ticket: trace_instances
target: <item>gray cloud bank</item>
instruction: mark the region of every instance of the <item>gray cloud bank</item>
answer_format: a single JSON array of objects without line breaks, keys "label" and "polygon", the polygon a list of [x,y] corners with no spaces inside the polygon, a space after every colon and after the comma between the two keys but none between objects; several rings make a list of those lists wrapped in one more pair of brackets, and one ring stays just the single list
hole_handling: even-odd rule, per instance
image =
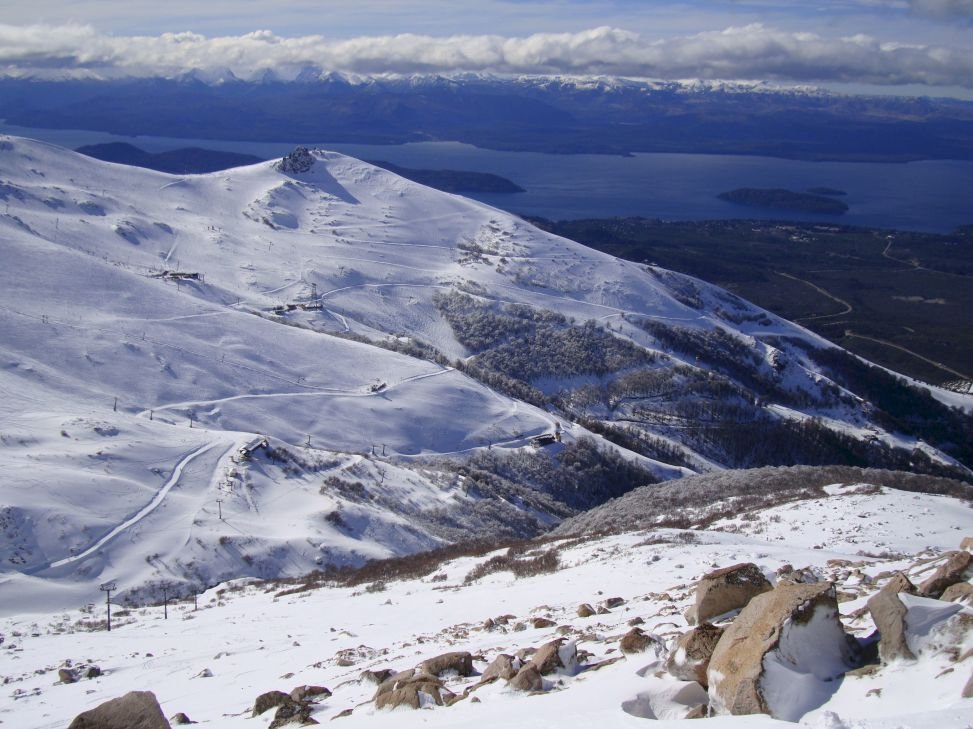
[{"label": "gray cloud bank", "polygon": [[[486,72],[501,74],[595,74],[668,79],[757,79],[787,82],[843,82],[885,85],[916,84],[973,88],[973,52],[967,49],[883,42],[865,35],[831,38],[812,33],[786,32],[759,24],[660,40],[646,40],[636,33],[605,27],[580,32],[507,37],[493,35],[434,37],[409,34],[334,40],[317,35],[285,38],[265,30],[234,37],[206,37],[193,33],[122,37],[103,34],[88,26],[0,26],[0,75],[19,76],[89,75],[107,78],[131,76],[175,76],[194,70],[217,75],[227,70],[244,79],[260,78],[269,70],[281,79],[292,79],[307,68],[363,74]],[[973,0],[915,0],[914,5],[967,8]]]},{"label": "gray cloud bank", "polygon": [[973,19],[973,0],[908,0],[908,4],[911,10],[917,14],[940,18],[952,18],[956,17]]}]

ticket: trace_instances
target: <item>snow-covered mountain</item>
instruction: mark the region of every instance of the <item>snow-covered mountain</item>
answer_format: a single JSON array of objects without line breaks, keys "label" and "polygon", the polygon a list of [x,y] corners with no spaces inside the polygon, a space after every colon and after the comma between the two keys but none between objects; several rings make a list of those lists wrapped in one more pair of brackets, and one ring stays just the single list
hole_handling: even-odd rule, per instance
[{"label": "snow-covered mountain", "polygon": [[[88,602],[93,584],[112,579],[133,601],[155,592],[163,579],[185,592],[241,575],[271,577],[420,550],[476,536],[528,536],[643,483],[732,466],[804,462],[891,466],[968,478],[970,395],[920,390],[723,291],[669,271],[623,262],[543,232],[506,213],[412,183],[359,161],[330,152],[298,150],[284,160],[207,175],[177,176],[104,163],[38,142],[4,136],[0,141],[0,390],[0,450],[5,458],[0,484],[0,604],[5,612]],[[531,439],[546,434],[554,444],[532,448]]]}]

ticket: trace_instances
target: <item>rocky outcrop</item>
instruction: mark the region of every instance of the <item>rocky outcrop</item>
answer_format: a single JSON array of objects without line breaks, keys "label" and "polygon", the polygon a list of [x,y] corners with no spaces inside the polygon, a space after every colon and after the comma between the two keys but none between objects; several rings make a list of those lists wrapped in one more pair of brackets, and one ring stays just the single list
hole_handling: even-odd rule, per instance
[{"label": "rocky outcrop", "polygon": [[274,708],[284,705],[288,705],[296,703],[294,699],[289,695],[281,691],[273,690],[260,695],[255,701],[251,717],[256,717],[268,710]]},{"label": "rocky outcrop", "polygon": [[642,653],[654,647],[657,654],[665,651],[661,639],[654,635],[646,633],[638,627],[633,628],[620,639],[619,646],[621,652],[627,654]]},{"label": "rocky outcrop", "polygon": [[947,588],[957,583],[964,581],[965,573],[973,560],[973,555],[963,549],[946,553],[944,563],[940,565],[932,576],[919,585],[919,594],[928,597],[939,598]]},{"label": "rocky outcrop", "polygon": [[274,717],[267,729],[279,729],[287,725],[295,725],[304,726],[318,724],[318,722],[310,716],[311,710],[311,704],[301,702],[282,705],[278,707]]},{"label": "rocky outcrop", "polygon": [[104,703],[75,717],[67,729],[172,729],[154,694],[147,691],[134,691]]},{"label": "rocky outcrop", "polygon": [[449,652],[424,661],[417,666],[416,671],[438,677],[448,673],[466,677],[473,675],[472,655],[468,652]]},{"label": "rocky outcrop", "polygon": [[527,663],[507,685],[515,689],[527,692],[544,691],[544,684],[542,675],[535,665]]},{"label": "rocky outcrop", "polygon": [[879,655],[883,664],[901,658],[914,661],[915,656],[907,644],[905,619],[907,608],[898,597],[899,593],[915,594],[916,588],[901,571],[893,576],[882,589],[868,600],[867,606],[880,637],[879,642]]},{"label": "rocky outcrop", "polygon": [[333,693],[327,688],[322,686],[312,685],[304,685],[293,688],[289,695],[291,699],[296,702],[303,702],[320,699],[324,699],[330,697]]},{"label": "rocky outcrop", "polygon": [[290,153],[277,162],[273,167],[278,171],[284,173],[298,174],[307,172],[315,165],[315,160],[309,149],[302,146],[298,146]]},{"label": "rocky outcrop", "polygon": [[517,675],[518,670],[515,666],[513,656],[506,654],[499,654],[483,672],[480,680],[484,682],[496,678],[500,678],[509,681]]},{"label": "rocky outcrop", "polygon": [[943,593],[940,599],[949,602],[957,602],[969,605],[973,600],[973,584],[965,582],[959,582],[947,588]]},{"label": "rocky outcrop", "polygon": [[392,709],[405,706],[415,709],[419,709],[426,703],[431,701],[437,705],[441,706],[454,696],[448,691],[437,677],[425,672],[410,669],[396,674],[385,681],[377,688],[374,700],[377,709]]},{"label": "rocky outcrop", "polygon": [[[837,684],[833,679],[844,672],[850,664],[850,648],[840,620],[834,587],[829,583],[813,584],[786,584],[752,599],[721,637],[712,656],[707,674],[711,714],[743,714],[766,713],[783,720],[794,721],[818,705]],[[802,686],[802,691],[795,691],[794,686]],[[808,684],[818,684],[809,691]]]},{"label": "rocky outcrop", "polygon": [[687,621],[691,624],[706,622],[727,612],[745,607],[751,599],[772,589],[771,585],[754,563],[743,563],[716,570],[703,576],[697,584],[695,603],[686,614]]},{"label": "rocky outcrop", "polygon": [[559,638],[542,645],[531,657],[529,663],[534,666],[541,675],[547,675],[563,669],[572,670],[575,666],[577,661],[576,646],[573,642],[566,642],[564,638]]},{"label": "rocky outcrop", "polygon": [[708,687],[707,671],[715,648],[725,630],[707,623],[702,624],[682,635],[677,642],[667,659],[665,666],[666,671],[675,677],[687,681],[695,681],[705,688]]}]

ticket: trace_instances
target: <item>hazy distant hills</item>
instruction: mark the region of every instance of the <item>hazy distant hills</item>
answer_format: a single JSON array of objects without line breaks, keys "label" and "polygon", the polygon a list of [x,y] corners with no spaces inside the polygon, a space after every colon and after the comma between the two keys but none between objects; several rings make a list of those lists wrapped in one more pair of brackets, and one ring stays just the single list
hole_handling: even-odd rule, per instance
[{"label": "hazy distant hills", "polygon": [[246,82],[232,79],[212,86],[192,76],[176,79],[44,82],[19,79],[0,80],[0,103],[8,123],[30,127],[95,130],[125,135],[152,135],[201,139],[390,144],[435,140],[459,141],[497,150],[578,153],[676,152],[760,155],[800,159],[900,161],[918,159],[973,159],[973,104],[945,99],[843,96],[810,90],[780,90],[753,84],[709,84],[550,77],[437,76],[348,78],[333,74],[300,82]]},{"label": "hazy distant hills", "polygon": [[260,158],[252,155],[199,148],[182,148],[159,153],[150,153],[130,144],[119,142],[81,146],[75,151],[101,160],[146,168],[176,174],[207,173],[235,167],[248,165],[264,161]]}]

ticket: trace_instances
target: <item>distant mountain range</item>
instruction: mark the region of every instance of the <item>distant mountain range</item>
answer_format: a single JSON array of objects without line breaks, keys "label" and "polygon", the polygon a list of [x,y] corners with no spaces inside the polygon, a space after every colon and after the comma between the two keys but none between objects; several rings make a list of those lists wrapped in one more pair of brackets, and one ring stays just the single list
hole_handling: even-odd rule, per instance
[{"label": "distant mountain range", "polygon": [[646,82],[599,78],[458,76],[362,77],[308,73],[289,83],[268,78],[258,83],[190,74],[176,79],[45,81],[0,78],[0,104],[8,123],[30,127],[94,130],[124,135],[150,135],[199,139],[392,144],[421,141],[457,141],[497,150],[577,153],[628,154],[638,152],[670,152],[762,155],[798,159],[899,161],[931,158],[973,159],[973,103],[925,98],[842,96],[805,88],[783,90],[757,84]]}]

